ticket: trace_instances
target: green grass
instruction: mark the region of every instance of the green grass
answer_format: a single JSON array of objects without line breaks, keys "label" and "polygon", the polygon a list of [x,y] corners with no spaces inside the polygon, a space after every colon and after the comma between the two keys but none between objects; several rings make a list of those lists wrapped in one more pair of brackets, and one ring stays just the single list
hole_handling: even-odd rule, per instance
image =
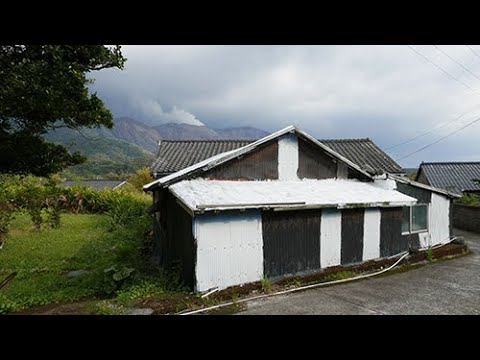
[{"label": "green grass", "polygon": [[[132,276],[118,289],[124,298],[135,298],[153,293],[158,293],[161,279],[154,276],[140,255],[143,235],[139,227],[134,225],[108,232],[108,217],[104,215],[79,215],[63,214],[61,227],[57,229],[45,229],[40,232],[33,230],[30,219],[27,215],[17,213],[11,227],[10,235],[0,253],[0,281],[16,270],[18,274],[8,285],[0,290],[0,313],[18,311],[32,306],[74,301],[83,299],[112,297],[114,295],[108,291],[104,270],[114,265],[125,266],[135,269]],[[77,277],[69,277],[65,274],[72,270],[87,270],[88,272]]]}]

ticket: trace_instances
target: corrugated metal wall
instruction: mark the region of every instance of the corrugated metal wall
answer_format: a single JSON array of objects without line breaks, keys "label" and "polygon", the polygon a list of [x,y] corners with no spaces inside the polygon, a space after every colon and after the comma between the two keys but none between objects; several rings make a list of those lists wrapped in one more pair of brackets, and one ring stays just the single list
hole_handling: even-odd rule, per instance
[{"label": "corrugated metal wall", "polygon": [[402,213],[402,207],[397,208],[382,208],[381,211],[380,240],[380,257],[388,257],[402,252],[408,250],[408,237],[401,235],[401,227],[403,214]]},{"label": "corrugated metal wall", "polygon": [[450,199],[444,196],[438,194],[432,193],[431,198],[431,202],[429,212],[429,231],[431,235],[431,246],[447,241],[451,234],[450,223]]},{"label": "corrugated metal wall", "polygon": [[274,277],[297,273],[320,268],[320,233],[321,211],[315,210],[305,210],[303,211],[267,211],[262,213],[262,223],[264,247],[264,272],[267,277]]},{"label": "corrugated metal wall", "polygon": [[238,212],[199,215],[194,218],[194,235],[197,243],[196,284],[197,291],[205,291],[217,287],[222,289],[227,287],[260,280],[263,275],[263,248],[261,215],[259,211],[250,211],[242,213]]},{"label": "corrugated metal wall", "polygon": [[297,171],[298,169],[299,155],[297,137],[295,134],[287,134],[278,139],[278,179],[287,181],[292,180],[298,180]]},{"label": "corrugated metal wall", "polygon": [[298,149],[299,153],[298,170],[298,178],[303,179],[303,178],[310,179],[320,179],[335,178],[337,175],[337,164],[335,159],[325,153],[325,151],[313,145],[301,138],[298,138]]},{"label": "corrugated metal wall", "polygon": [[192,220],[190,216],[177,202],[176,198],[167,190],[157,190],[156,199],[158,199],[159,212],[154,215],[154,233],[155,241],[154,258],[159,265],[167,269],[171,269],[175,271],[180,271],[182,278],[187,286],[193,287],[195,281],[194,276],[195,250],[192,233]]},{"label": "corrugated metal wall", "polygon": [[324,268],[332,266],[340,265],[341,261],[341,228],[342,220],[341,211],[334,209],[323,209],[322,211],[320,237],[320,243],[321,267]]},{"label": "corrugated metal wall", "polygon": [[260,147],[255,151],[245,155],[239,159],[233,160],[225,164],[211,170],[202,175],[203,178],[207,178],[221,180],[255,180],[278,179],[278,141],[273,141]]},{"label": "corrugated metal wall", "polygon": [[364,209],[346,209],[342,210],[341,239],[341,264],[348,264],[361,262],[363,257],[363,248],[364,226]]},{"label": "corrugated metal wall", "polygon": [[363,248],[363,261],[379,258],[380,256],[380,228],[381,214],[380,209],[365,209],[364,218],[364,225]]},{"label": "corrugated metal wall", "polygon": [[414,197],[418,199],[418,204],[428,204],[428,232],[406,235],[411,248],[415,248],[432,246],[445,241],[451,236],[451,200],[446,196],[399,182],[397,182],[397,190],[407,195]]}]

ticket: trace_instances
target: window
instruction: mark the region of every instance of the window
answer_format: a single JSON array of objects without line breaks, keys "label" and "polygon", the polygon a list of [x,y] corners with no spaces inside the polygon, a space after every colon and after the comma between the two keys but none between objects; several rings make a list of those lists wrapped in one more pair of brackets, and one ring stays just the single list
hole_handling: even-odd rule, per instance
[{"label": "window", "polygon": [[428,206],[424,204],[419,205],[415,205],[410,207],[403,207],[402,232],[404,234],[423,232],[428,230]]}]

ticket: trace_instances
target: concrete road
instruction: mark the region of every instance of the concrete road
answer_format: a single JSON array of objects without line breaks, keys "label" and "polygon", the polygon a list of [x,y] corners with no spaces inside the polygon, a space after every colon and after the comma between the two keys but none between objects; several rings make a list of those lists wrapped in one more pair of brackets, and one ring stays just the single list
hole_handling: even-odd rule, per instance
[{"label": "concrete road", "polygon": [[282,296],[277,296],[247,303],[247,310],[237,314],[250,315],[273,314],[283,315],[306,314],[440,314],[480,314],[480,234],[471,233],[455,229],[453,234],[463,236],[474,254],[456,259],[430,264],[421,268],[415,269],[402,273],[324,288],[314,289]]}]

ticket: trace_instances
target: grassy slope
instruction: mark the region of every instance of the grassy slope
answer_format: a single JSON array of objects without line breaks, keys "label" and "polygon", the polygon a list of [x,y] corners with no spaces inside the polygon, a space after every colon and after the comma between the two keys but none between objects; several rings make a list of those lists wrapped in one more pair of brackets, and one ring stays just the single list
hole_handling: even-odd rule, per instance
[{"label": "grassy slope", "polygon": [[103,132],[88,129],[83,132],[88,137],[85,137],[75,131],[67,129],[59,129],[46,135],[47,140],[64,145],[71,151],[78,151],[88,158],[87,162],[67,169],[67,176],[89,177],[104,176],[111,174],[131,173],[140,168],[150,165],[153,160],[153,155],[136,145],[106,135],[106,130]]},{"label": "grassy slope", "polygon": [[[46,229],[37,234],[33,229],[28,215],[17,214],[12,226],[11,236],[0,253],[0,280],[15,270],[19,273],[7,286],[0,290],[0,313],[14,311],[36,305],[42,305],[54,302],[63,302],[104,295],[103,269],[115,264],[122,264],[141,269],[143,265],[140,257],[141,235],[137,229],[121,229],[111,232],[107,232],[106,215],[76,215],[66,214],[62,216],[62,226],[58,229]],[[66,277],[66,271],[87,269],[89,273],[76,277]]]}]

